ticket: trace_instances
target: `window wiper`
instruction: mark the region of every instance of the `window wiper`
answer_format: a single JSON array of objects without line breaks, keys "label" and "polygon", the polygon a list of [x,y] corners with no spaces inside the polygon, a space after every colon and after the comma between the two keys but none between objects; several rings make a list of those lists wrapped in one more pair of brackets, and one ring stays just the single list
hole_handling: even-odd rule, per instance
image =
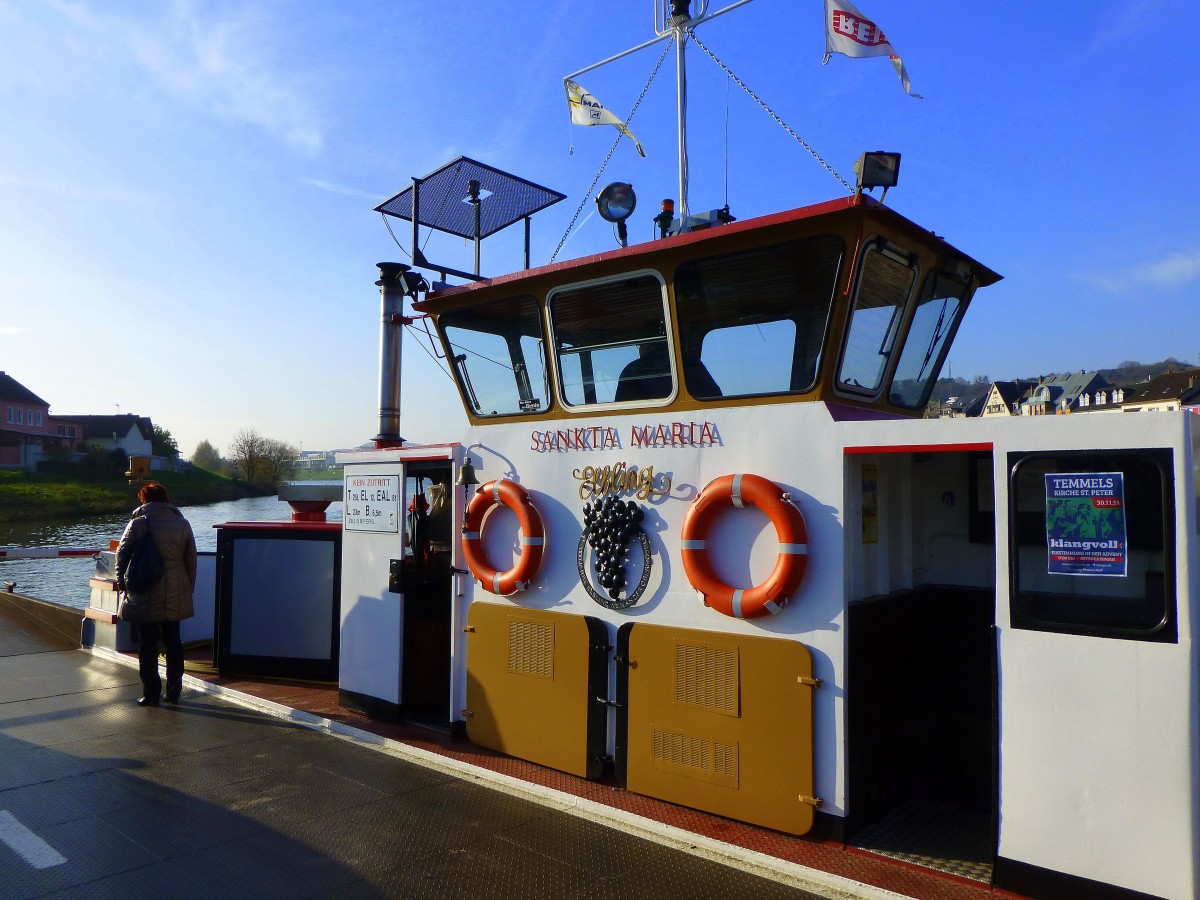
[{"label": "window wiper", "polygon": [[481,407],[472,385],[466,364],[466,354],[462,353],[453,358],[453,362],[458,369],[460,374],[460,379],[468,398],[469,403],[475,412],[479,412]]},{"label": "window wiper", "polygon": [[922,365],[917,374],[917,380],[921,378],[932,357],[934,350],[944,335],[942,327],[946,317],[947,306],[949,298],[943,298],[943,305],[932,336],[924,357]]}]

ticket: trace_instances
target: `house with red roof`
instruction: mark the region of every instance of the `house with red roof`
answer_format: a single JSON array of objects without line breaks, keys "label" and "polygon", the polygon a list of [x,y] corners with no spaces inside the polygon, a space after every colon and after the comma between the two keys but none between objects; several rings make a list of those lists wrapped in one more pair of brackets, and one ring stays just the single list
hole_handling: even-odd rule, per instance
[{"label": "house with red roof", "polygon": [[47,402],[6,373],[0,371],[0,468],[17,468],[33,471],[49,449],[59,449],[69,452],[83,448],[84,426],[75,418],[51,416]]}]

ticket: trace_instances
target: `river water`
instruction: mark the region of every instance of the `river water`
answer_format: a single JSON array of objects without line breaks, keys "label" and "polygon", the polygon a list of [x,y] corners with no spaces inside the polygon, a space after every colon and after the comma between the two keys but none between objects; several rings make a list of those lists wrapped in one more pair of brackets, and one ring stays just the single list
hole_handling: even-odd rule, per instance
[{"label": "river water", "polygon": [[[90,596],[88,581],[95,569],[95,563],[89,556],[30,560],[0,560],[0,581],[14,581],[17,593],[80,608],[88,607]],[[38,522],[0,523],[0,547],[38,548],[53,547],[108,550],[109,541],[121,537],[129,515],[109,515],[75,521],[65,520]],[[243,499],[206,505],[181,507],[181,511],[192,525],[198,550],[215,552],[217,541],[215,525],[234,522],[287,521],[291,519],[291,508],[275,496]],[[341,521],[342,503],[334,502],[326,513],[328,521]]]}]

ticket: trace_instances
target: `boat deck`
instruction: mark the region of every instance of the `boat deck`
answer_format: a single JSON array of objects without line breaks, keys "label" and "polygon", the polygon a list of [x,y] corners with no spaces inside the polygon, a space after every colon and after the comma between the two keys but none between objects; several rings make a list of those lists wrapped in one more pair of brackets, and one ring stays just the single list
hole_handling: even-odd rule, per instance
[{"label": "boat deck", "polygon": [[139,709],[136,661],[120,655],[75,650],[70,642],[0,603],[0,863],[8,897],[142,896],[385,897],[391,896],[586,897],[694,896],[963,898],[1009,896],[981,884],[834,844],[797,839],[627,793],[613,784],[587,781],[479,748],[436,731],[375,721],[339,708],[334,685],[220,678],[203,659],[192,659],[181,705]]}]

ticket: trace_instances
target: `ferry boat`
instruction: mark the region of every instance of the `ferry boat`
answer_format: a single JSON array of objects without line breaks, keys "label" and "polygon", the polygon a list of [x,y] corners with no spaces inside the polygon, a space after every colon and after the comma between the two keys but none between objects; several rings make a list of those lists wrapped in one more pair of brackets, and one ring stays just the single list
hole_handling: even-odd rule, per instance
[{"label": "ferry boat", "polygon": [[[339,689],[344,706],[463,732],[474,743],[589,779],[614,776],[626,790],[786,833],[868,846],[872,832],[901,820],[917,835],[949,830],[980,847],[985,880],[1032,897],[1200,896],[1200,749],[1195,604],[1200,594],[1200,419],[1184,413],[930,420],[921,417],[956,332],[977,291],[999,281],[998,273],[863,190],[893,181],[899,157],[866,153],[854,194],[757,219],[663,214],[661,238],[541,267],[528,267],[528,217],[563,195],[464,157],[436,171],[380,206],[412,224],[415,267],[381,262],[380,425],[374,448],[345,454]],[[400,336],[405,325],[431,337],[452,373],[470,425],[441,444],[413,445],[400,437]],[[490,279],[430,263],[416,241],[421,226],[477,240],[523,220],[526,230],[526,268]],[[680,39],[713,12],[658,0],[662,31]],[[634,204],[625,184],[602,195],[618,212]]]}]

